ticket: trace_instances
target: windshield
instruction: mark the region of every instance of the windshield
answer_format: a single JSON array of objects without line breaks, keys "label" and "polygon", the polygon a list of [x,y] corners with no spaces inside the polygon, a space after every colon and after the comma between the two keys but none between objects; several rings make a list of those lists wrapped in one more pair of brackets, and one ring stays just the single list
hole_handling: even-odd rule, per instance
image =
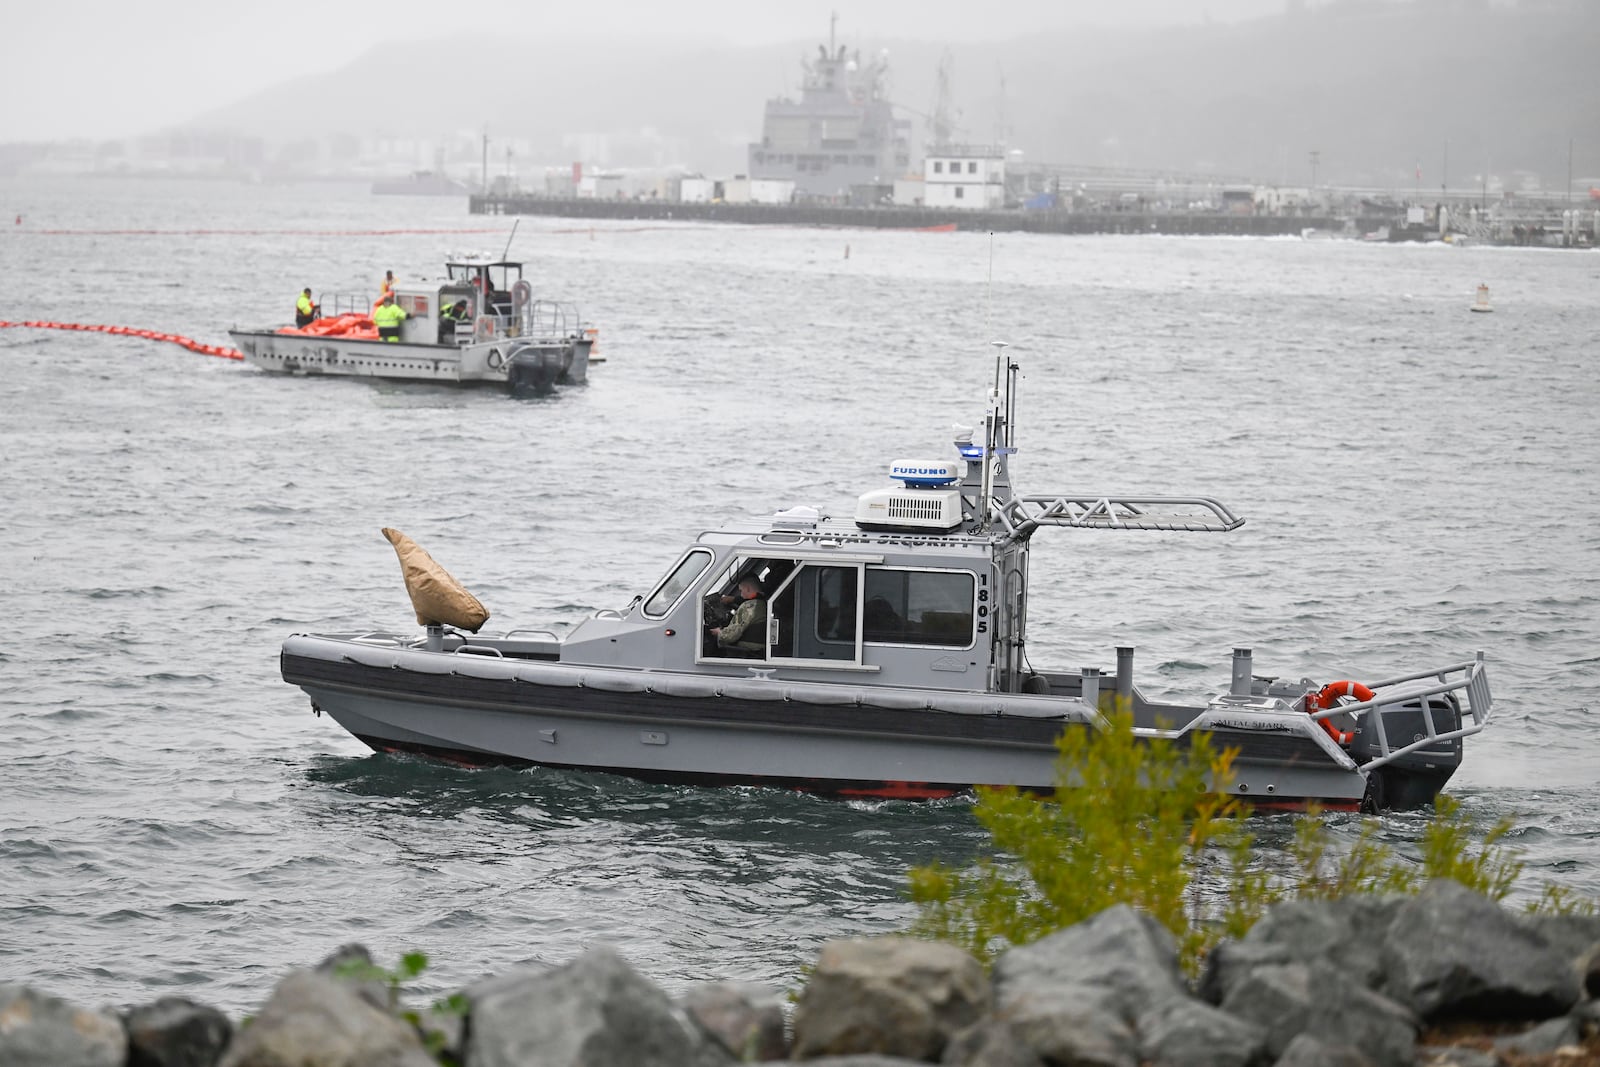
[{"label": "windshield", "polygon": [[679,562],[644,603],[643,610],[646,615],[658,617],[666,615],[677,601],[704,572],[712,562],[712,553],[705,549],[691,549]]}]

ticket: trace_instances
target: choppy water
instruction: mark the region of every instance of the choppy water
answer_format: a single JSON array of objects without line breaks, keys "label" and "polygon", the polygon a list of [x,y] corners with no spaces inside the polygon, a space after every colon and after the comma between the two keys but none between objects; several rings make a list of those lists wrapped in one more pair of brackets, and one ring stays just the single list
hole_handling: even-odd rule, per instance
[{"label": "choppy water", "polygon": [[[448,989],[527,960],[563,961],[602,938],[667,987],[714,976],[791,984],[824,938],[889,931],[909,921],[902,871],[937,855],[959,860],[981,844],[964,803],[848,804],[765,790],[705,791],[549,772],[467,771],[367,753],[276,676],[278,643],[293,630],[411,624],[385,524],[410,533],[489,604],[496,626],[565,625],[644,590],[688,538],[723,517],[802,503],[844,509],[897,458],[947,456],[950,424],[977,420],[992,369],[987,340],[1010,340],[1024,367],[1017,475],[1027,491],[1099,489],[1216,495],[1249,520],[1227,536],[1045,531],[1034,559],[1033,663],[1112,668],[1115,644],[1136,644],[1141,686],[1192,697],[1227,687],[1231,647],[1253,645],[1258,673],[1371,678],[1488,653],[1499,710],[1450,788],[1476,816],[1513,818],[1534,887],[1547,880],[1600,898],[1600,506],[1594,488],[1599,448],[1600,254],[1272,240],[1046,237],[524,221],[512,246],[550,295],[575,297],[601,329],[602,364],[587,388],[522,403],[488,392],[281,378],[135,337],[0,329],[0,613],[11,634],[0,646],[0,979],[26,979],[83,1002],[133,1002],[178,992],[233,1010],[252,1010],[282,971],[358,939],[385,960],[418,946],[435,959],[421,989]],[[13,180],[0,187],[0,318],[125,323],[226,344],[226,326],[281,321],[300,287],[374,289],[381,272],[435,273],[446,251],[501,251],[503,235],[358,232],[510,226],[463,215],[460,202],[372,197],[357,187]],[[1416,816],[1387,817],[1386,835],[1402,847],[1416,836]],[[1492,285],[1494,315],[1467,313],[1478,282]]]}]

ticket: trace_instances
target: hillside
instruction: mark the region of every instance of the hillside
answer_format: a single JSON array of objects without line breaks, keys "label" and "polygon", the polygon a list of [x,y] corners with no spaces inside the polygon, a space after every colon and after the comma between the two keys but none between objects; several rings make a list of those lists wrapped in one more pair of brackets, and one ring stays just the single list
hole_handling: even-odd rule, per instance
[{"label": "hillside", "polygon": [[[1320,182],[1410,187],[1420,163],[1424,186],[1437,186],[1445,163],[1452,186],[1470,186],[1487,167],[1499,175],[1532,170],[1550,187],[1565,187],[1570,140],[1576,177],[1600,174],[1600,80],[1591,75],[1600,47],[1600,5],[1525,11],[1497,9],[1450,18],[1426,4],[1382,8],[1348,4],[1247,22],[1140,31],[1097,30],[1027,35],[994,46],[898,40],[863,43],[891,52],[895,100],[913,112],[933,111],[935,72],[948,46],[963,139],[989,142],[1001,131],[1032,160],[1069,164],[1243,174],[1265,181],[1310,182],[1309,152],[1318,151]],[[613,166],[679,164],[721,174],[743,170],[746,144],[759,137],[764,100],[798,90],[800,61],[816,44],[662,51],[641,43],[490,41],[460,38],[370,52],[337,72],[281,85],[185,125],[282,142],[331,136],[433,139],[448,135],[527,139],[550,164],[570,163],[572,135],[606,135]]]}]

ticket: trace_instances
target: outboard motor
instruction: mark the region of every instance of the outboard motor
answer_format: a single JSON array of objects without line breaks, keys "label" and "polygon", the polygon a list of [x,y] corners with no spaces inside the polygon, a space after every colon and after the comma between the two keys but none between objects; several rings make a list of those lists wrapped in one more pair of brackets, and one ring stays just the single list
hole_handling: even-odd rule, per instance
[{"label": "outboard motor", "polygon": [[511,394],[515,397],[545,396],[553,392],[561,371],[561,353],[544,345],[524,344],[513,349],[507,361],[507,379]]},{"label": "outboard motor", "polygon": [[[1463,739],[1459,737],[1422,747],[1370,773],[1363,808],[1370,811],[1415,809],[1429,805],[1463,760]],[[1382,708],[1384,732],[1392,751],[1428,736],[1422,715],[1431,716],[1435,733],[1445,733],[1462,728],[1461,708],[1455,692],[1415,698]],[[1347,750],[1359,765],[1381,755],[1373,712],[1363,717]]]}]

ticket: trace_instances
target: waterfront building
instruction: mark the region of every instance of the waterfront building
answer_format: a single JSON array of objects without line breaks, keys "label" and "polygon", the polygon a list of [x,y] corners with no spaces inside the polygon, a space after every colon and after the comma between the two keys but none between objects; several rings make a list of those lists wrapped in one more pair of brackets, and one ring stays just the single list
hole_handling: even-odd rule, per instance
[{"label": "waterfront building", "polygon": [[928,207],[980,210],[998,209],[1004,206],[1006,175],[1004,150],[996,146],[943,145],[930,148],[924,162],[923,183],[923,203]]}]

